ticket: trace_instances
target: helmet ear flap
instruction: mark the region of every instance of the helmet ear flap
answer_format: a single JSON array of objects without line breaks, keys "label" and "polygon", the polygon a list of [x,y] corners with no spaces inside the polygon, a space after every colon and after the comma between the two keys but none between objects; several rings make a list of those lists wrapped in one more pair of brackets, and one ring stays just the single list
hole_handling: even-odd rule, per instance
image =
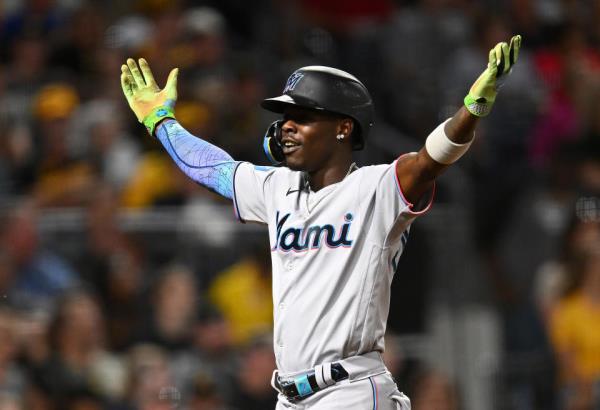
[{"label": "helmet ear flap", "polygon": [[283,120],[279,120],[272,123],[268,128],[264,136],[263,143],[263,149],[266,156],[269,161],[274,165],[281,165],[285,160],[285,156],[283,153],[283,149],[281,145],[281,129],[283,124]]}]

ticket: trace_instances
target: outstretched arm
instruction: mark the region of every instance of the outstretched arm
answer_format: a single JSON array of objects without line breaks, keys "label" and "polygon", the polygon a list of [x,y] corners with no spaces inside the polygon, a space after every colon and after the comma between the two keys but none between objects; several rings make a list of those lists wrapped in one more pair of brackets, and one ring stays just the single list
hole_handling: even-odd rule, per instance
[{"label": "outstretched arm", "polygon": [[186,175],[199,184],[214,192],[231,200],[233,196],[233,177],[235,168],[238,163],[231,156],[221,149],[201,139],[194,136],[187,131],[176,121],[170,118],[161,122],[156,128],[155,134],[177,165]]},{"label": "outstretched arm", "polygon": [[205,141],[190,134],[175,120],[174,109],[177,93],[176,85],[177,81],[178,69],[171,70],[165,88],[160,90],[145,59],[139,59],[139,65],[132,59],[127,59],[127,65],[122,65],[121,84],[125,95],[130,106],[140,122],[144,123],[150,134],[157,137],[180,169],[196,182],[212,191],[230,199],[233,195],[233,176],[235,167],[237,163],[223,150]]},{"label": "outstretched arm", "polygon": [[464,104],[452,118],[441,124],[428,137],[425,146],[417,153],[410,154],[397,161],[396,170],[401,187],[406,198],[413,203],[417,203],[424,194],[431,189],[435,179],[450,165],[459,159],[468,149],[473,139],[475,128],[480,118],[489,114],[496,97],[500,79],[504,79],[510,72],[517,59],[521,43],[521,36],[517,35],[511,39],[510,44],[504,43],[499,43],[490,51],[488,66],[471,88],[464,100]]}]

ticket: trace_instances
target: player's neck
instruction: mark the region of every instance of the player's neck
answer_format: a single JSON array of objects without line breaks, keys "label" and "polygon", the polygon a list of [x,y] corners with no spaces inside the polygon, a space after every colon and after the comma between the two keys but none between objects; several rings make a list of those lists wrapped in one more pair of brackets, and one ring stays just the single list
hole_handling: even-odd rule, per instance
[{"label": "player's neck", "polygon": [[310,187],[312,191],[316,192],[323,188],[341,181],[350,173],[354,166],[354,165],[350,158],[347,162],[340,163],[333,166],[325,167],[313,172],[308,172]]}]

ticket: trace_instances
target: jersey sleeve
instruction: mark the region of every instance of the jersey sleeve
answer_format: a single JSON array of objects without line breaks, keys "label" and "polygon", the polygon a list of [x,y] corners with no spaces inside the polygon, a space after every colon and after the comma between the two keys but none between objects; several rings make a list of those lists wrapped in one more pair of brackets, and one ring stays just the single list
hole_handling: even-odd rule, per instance
[{"label": "jersey sleeve", "polygon": [[372,224],[372,228],[377,229],[385,245],[402,240],[406,241],[407,231],[411,224],[416,218],[429,210],[433,202],[435,187],[423,197],[419,204],[414,204],[407,200],[402,190],[396,171],[396,164],[400,158],[392,163],[374,167],[363,179],[361,190],[361,198],[371,197],[370,206],[374,207],[373,214],[375,219]]},{"label": "jersey sleeve", "polygon": [[424,194],[420,201],[416,205],[407,200],[402,190],[396,169],[397,162],[402,159],[402,156],[391,164],[389,171],[393,176],[393,179],[395,190],[402,204],[406,207],[403,212],[405,214],[413,219],[427,212],[432,206],[435,193],[435,180],[432,188],[429,193]]},{"label": "jersey sleeve", "polygon": [[272,190],[270,186],[271,181],[276,168],[272,167],[256,166],[247,162],[240,162],[234,171],[233,184],[233,201],[236,217],[242,222],[250,222],[267,223],[267,204]]}]

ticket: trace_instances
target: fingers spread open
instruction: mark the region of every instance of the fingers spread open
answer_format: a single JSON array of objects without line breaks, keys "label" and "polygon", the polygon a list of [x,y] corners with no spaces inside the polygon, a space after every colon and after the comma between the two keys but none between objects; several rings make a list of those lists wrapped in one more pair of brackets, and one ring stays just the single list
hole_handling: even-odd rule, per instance
[{"label": "fingers spread open", "polygon": [[136,62],[132,58],[128,58],[130,59],[127,59],[127,65],[133,77],[134,81],[139,88],[146,86],[146,84]]},{"label": "fingers spread open", "polygon": [[121,85],[124,93],[126,97],[131,97],[133,94],[131,83],[128,77],[125,73],[121,73]]},{"label": "fingers spread open", "polygon": [[504,64],[503,70],[502,74],[505,74],[510,70],[511,66],[509,56],[509,47],[507,43],[503,42],[502,44],[501,42],[502,57]]},{"label": "fingers spread open", "polygon": [[124,64],[121,67],[122,75],[122,79],[124,75],[128,85],[131,89],[132,91],[137,88],[137,86],[130,71],[128,66]]},{"label": "fingers spread open", "polygon": [[150,87],[158,91],[160,89],[159,88],[154,78],[151,70],[147,62],[144,58],[140,58],[139,61],[139,66],[144,77],[146,84]]},{"label": "fingers spread open", "polygon": [[504,71],[505,63],[505,62],[502,49],[502,43],[498,43],[494,48],[493,50],[495,54],[497,69],[496,77],[500,77]]},{"label": "fingers spread open", "polygon": [[510,45],[510,60],[511,66],[515,64],[518,58],[518,56],[521,44],[521,37],[520,35],[516,35],[511,38]]},{"label": "fingers spread open", "polygon": [[179,71],[178,67],[174,69],[172,69],[168,77],[167,82],[165,87],[167,98],[172,100],[176,100],[177,98],[177,79]]},{"label": "fingers spread open", "polygon": [[497,68],[497,63],[495,49],[491,49],[489,53],[488,60],[488,68],[494,73]]}]

